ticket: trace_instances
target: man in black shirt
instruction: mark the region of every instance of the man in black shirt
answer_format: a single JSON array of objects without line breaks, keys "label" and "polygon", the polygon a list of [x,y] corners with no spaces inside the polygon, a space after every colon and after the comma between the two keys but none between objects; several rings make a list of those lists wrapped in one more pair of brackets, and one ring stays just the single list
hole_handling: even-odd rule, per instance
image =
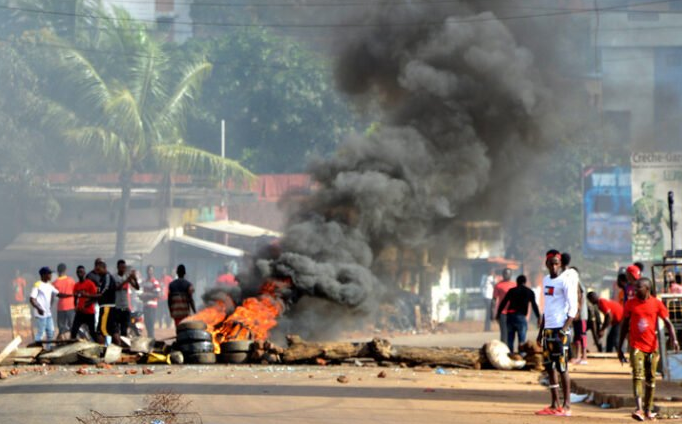
[{"label": "man in black shirt", "polygon": [[[105,344],[107,335],[113,338],[116,334],[116,323],[114,317],[114,309],[116,301],[116,284],[112,275],[108,272],[106,263],[99,258],[95,262],[95,269],[88,274],[87,278],[94,282],[97,286],[98,290],[98,294],[92,297],[97,299],[99,306],[99,317],[97,329],[96,341],[101,344]],[[114,341],[120,343],[117,337]]]},{"label": "man in black shirt", "polygon": [[517,286],[511,289],[503,299],[500,304],[497,311],[497,316],[499,316],[506,306],[509,304],[507,315],[507,329],[508,345],[513,353],[514,340],[517,333],[518,335],[518,346],[526,342],[526,335],[528,326],[527,319],[529,305],[532,305],[533,311],[538,321],[540,316],[539,309],[535,300],[535,295],[533,291],[525,286],[527,279],[523,274],[516,278]]}]

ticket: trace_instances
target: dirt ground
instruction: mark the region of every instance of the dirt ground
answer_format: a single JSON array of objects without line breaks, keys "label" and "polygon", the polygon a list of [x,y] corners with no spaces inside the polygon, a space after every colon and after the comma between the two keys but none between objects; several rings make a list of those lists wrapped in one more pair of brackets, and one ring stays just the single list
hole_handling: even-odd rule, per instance
[{"label": "dirt ground", "polygon": [[[0,381],[0,422],[9,424],[20,423],[75,423],[75,416],[85,416],[90,408],[111,415],[126,414],[142,406],[142,395],[168,389],[185,395],[193,404],[191,409],[201,414],[204,423],[351,423],[450,423],[464,420],[468,423],[537,423],[562,419],[537,417],[532,413],[547,404],[548,392],[537,383],[539,373],[460,370],[448,370],[444,376],[430,370],[392,368],[255,366],[155,366],[153,375],[127,375],[125,371],[134,367],[119,367],[109,370],[88,369],[91,375],[76,374],[78,367],[64,367],[34,371],[32,367],[15,376]],[[575,405],[572,422],[582,423],[603,422],[621,422],[629,416],[625,410],[602,410],[594,406]],[[349,380],[344,385],[336,380],[342,374]],[[379,371],[386,371],[386,378],[377,378]]]},{"label": "dirt ground", "polygon": [[[110,415],[125,415],[143,406],[144,395],[170,390],[182,394],[193,403],[191,409],[201,415],[203,423],[231,423],[262,424],[287,422],[296,423],[388,423],[392,424],[413,423],[540,423],[568,419],[536,416],[532,413],[549,403],[548,391],[538,383],[541,373],[526,371],[506,372],[496,371],[446,370],[442,375],[431,369],[332,366],[322,367],[300,366],[158,366],[148,366],[154,373],[142,375],[143,366],[118,366],[108,370],[89,367],[77,374],[80,367],[18,367],[19,374],[0,381],[0,423],[47,424],[76,423],[75,417],[85,417],[91,409]],[[476,332],[478,326],[467,324],[454,333],[416,334],[390,334],[392,343],[426,346],[450,346],[479,347],[486,341],[496,337],[496,332]],[[571,423],[628,422],[630,409],[601,409],[595,405],[575,404]],[[616,384],[630,387],[627,369],[619,373]],[[337,377],[346,376],[349,382],[339,383]],[[593,364],[582,376],[594,373]],[[0,367],[0,371],[10,372],[12,367]],[[377,378],[380,371],[386,372],[386,378]]]}]

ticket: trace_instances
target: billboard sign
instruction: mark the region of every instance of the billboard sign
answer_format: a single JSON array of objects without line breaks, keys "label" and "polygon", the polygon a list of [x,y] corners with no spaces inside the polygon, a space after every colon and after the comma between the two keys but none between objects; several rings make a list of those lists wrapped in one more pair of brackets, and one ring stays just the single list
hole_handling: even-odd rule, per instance
[{"label": "billboard sign", "polygon": [[629,167],[609,166],[588,166],[583,169],[583,206],[584,234],[583,251],[586,256],[609,255],[631,255],[631,179]]},{"label": "billboard sign", "polygon": [[674,213],[677,222],[679,220],[680,206],[682,199],[682,152],[654,152],[650,153],[640,152],[631,155],[632,179],[632,255],[634,261],[648,261],[661,260],[666,251],[670,249],[670,218],[667,200],[668,192],[672,191],[677,197]]}]

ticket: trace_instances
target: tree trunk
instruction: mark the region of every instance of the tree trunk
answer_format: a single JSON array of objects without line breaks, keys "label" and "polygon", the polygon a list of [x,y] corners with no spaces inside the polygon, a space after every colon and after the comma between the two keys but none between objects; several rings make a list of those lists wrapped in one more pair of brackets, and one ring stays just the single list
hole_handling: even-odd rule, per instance
[{"label": "tree trunk", "polygon": [[387,340],[377,339],[365,343],[335,342],[305,342],[298,336],[289,336],[287,340],[289,345],[282,355],[282,362],[287,363],[298,363],[313,362],[318,359],[334,361],[340,361],[351,358],[371,358],[377,361],[387,361],[412,365],[439,365],[463,368],[479,369],[484,361],[479,349],[470,349],[450,347],[427,347],[393,346]]},{"label": "tree trunk", "polygon": [[122,192],[119,207],[120,207],[118,217],[116,237],[115,260],[122,259],[125,253],[127,230],[127,220],[130,206],[132,183],[132,172],[124,171],[120,175],[119,180]]}]

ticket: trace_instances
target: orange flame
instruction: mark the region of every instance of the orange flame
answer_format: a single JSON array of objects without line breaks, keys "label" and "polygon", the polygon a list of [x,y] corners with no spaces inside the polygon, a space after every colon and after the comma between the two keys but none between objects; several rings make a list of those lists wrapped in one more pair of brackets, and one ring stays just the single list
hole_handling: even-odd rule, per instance
[{"label": "orange flame", "polygon": [[220,353],[220,344],[228,341],[239,340],[266,340],[269,336],[269,331],[277,325],[277,317],[285,310],[285,305],[281,297],[281,290],[291,286],[291,280],[268,280],[261,288],[259,296],[246,299],[243,304],[237,307],[231,315],[227,315],[228,308],[232,309],[234,305],[219,301],[212,305],[185,319],[184,321],[204,321],[207,325],[208,331],[212,333],[215,353]]}]

